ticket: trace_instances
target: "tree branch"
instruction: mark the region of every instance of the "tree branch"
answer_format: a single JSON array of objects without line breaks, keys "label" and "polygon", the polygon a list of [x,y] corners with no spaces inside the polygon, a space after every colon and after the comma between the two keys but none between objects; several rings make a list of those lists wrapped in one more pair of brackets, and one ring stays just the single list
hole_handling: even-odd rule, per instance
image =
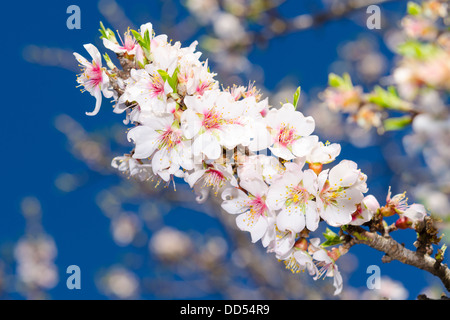
[{"label": "tree branch", "polygon": [[349,226],[345,231],[352,237],[347,243],[347,249],[355,244],[364,244],[386,254],[382,261],[386,263],[395,260],[418,268],[426,271],[434,275],[440,279],[445,286],[446,290],[450,292],[450,270],[445,263],[443,264],[430,256],[420,251],[416,252],[409,250],[389,236],[384,237],[374,232],[369,232],[361,227]]}]

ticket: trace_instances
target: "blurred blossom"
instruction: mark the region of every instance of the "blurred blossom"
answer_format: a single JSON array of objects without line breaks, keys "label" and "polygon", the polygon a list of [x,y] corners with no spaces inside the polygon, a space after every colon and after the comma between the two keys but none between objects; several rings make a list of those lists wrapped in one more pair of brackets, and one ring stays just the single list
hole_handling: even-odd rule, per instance
[{"label": "blurred blossom", "polygon": [[245,36],[245,31],[241,24],[239,19],[235,16],[227,13],[221,13],[215,17],[213,26],[216,34],[219,38],[228,40],[239,41]]},{"label": "blurred blossom", "polygon": [[123,213],[117,217],[113,218],[111,223],[112,231],[113,236],[116,243],[120,246],[126,246],[130,244],[134,239],[137,234],[141,229],[141,222],[139,218],[135,214]]},{"label": "blurred blossom", "polygon": [[42,212],[41,204],[39,200],[35,197],[31,196],[27,197],[26,197],[21,201],[21,205],[20,203],[22,213],[26,218],[39,217],[41,216]]},{"label": "blurred blossom", "polygon": [[188,9],[198,20],[201,24],[205,24],[209,22],[215,15],[219,10],[218,1],[216,0],[187,0],[186,5]]},{"label": "blurred blossom", "polygon": [[58,281],[58,275],[57,268],[54,262],[57,252],[55,243],[50,237],[40,236],[36,238],[32,237],[23,237],[17,244],[14,251],[14,255],[17,262],[17,274],[19,279],[28,286],[32,288],[49,289],[55,287]]},{"label": "blurred blossom", "polygon": [[164,227],[164,228],[155,233],[150,240],[149,247],[151,252],[155,254],[159,259],[171,262],[182,260],[190,254],[193,248],[193,245],[190,238],[184,233],[170,227]]},{"label": "blurred blossom", "polygon": [[136,274],[120,266],[114,266],[109,269],[101,278],[99,284],[101,290],[107,295],[113,298],[122,299],[137,299],[139,292],[139,279]]},{"label": "blurred blossom", "polygon": [[216,236],[211,238],[210,238],[206,243],[203,249],[202,256],[205,261],[207,261],[211,262],[219,260],[225,256],[228,250],[228,246],[225,240],[221,237]]},{"label": "blurred blossom", "polygon": [[66,173],[62,173],[57,176],[57,177],[54,182],[55,186],[60,190],[64,192],[71,192],[75,190],[79,187],[81,186],[83,178],[75,174]]},{"label": "blurred blossom", "polygon": [[427,209],[435,215],[445,219],[446,218],[448,219],[450,205],[450,201],[448,195],[442,192],[443,191],[436,190],[436,186],[429,184],[421,184],[414,189],[414,193],[417,198],[421,199]]}]

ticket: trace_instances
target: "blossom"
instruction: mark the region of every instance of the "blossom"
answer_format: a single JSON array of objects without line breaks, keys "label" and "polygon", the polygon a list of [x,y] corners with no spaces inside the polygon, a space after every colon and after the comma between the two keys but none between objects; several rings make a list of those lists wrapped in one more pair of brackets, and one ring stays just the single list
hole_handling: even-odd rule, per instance
[{"label": "blossom", "polygon": [[273,143],[273,145],[269,148],[274,155],[287,160],[291,160],[297,157],[302,157],[307,155],[318,142],[318,137],[309,135],[314,131],[315,125],[314,119],[311,117],[304,117],[301,112],[295,111],[295,107],[291,103],[286,103],[279,109],[271,109],[265,118],[268,126],[271,128],[271,132]]},{"label": "blossom", "polygon": [[141,112],[152,112],[158,114],[162,114],[170,112],[170,106],[175,107],[174,103],[168,104],[167,96],[174,91],[171,86],[164,80],[156,68],[148,64],[145,69],[131,71],[131,77],[134,79],[134,83],[130,84],[126,87],[125,94],[129,103],[135,101],[139,104]]},{"label": "blossom", "polygon": [[152,158],[152,168],[155,174],[158,174],[166,181],[179,170],[180,166],[184,169],[189,170],[193,169],[193,161],[189,145],[183,139],[182,131],[179,127],[178,123],[174,121],[174,116],[170,114],[164,117],[157,118],[144,124],[131,129],[128,134],[128,139],[134,141],[136,145],[133,157],[137,159]]},{"label": "blossom", "polygon": [[380,207],[379,203],[373,195],[367,195],[360,204],[357,204],[357,206],[356,210],[352,215],[352,221],[349,223],[352,225],[361,225],[371,220],[374,214],[377,212]]},{"label": "blossom", "polygon": [[[244,192],[240,189],[227,189],[222,194],[222,198],[225,200],[222,204],[222,208],[229,213],[234,214],[239,214],[236,219],[236,222],[239,229],[250,232],[252,241],[254,243],[264,237],[269,226],[268,217],[275,214],[270,210],[266,204],[266,198],[268,187],[266,183],[259,179],[253,179],[251,180],[243,180],[240,185],[247,193]],[[232,195],[234,190],[237,195]]]},{"label": "blossom", "polygon": [[362,94],[362,88],[358,86],[359,87],[349,87],[345,86],[340,88],[331,87],[327,88],[323,94],[323,99],[327,105],[331,110],[338,111],[342,110],[344,112],[351,113],[355,112],[359,109],[363,97]]},{"label": "blossom", "polygon": [[313,253],[313,259],[317,261],[316,264],[317,267],[320,268],[317,274],[314,279],[318,279],[322,277],[322,276],[327,277],[333,277],[333,284],[335,288],[334,294],[337,295],[342,292],[343,286],[343,280],[342,276],[334,259],[331,257],[329,252],[325,249],[321,249]]},{"label": "blossom", "polygon": [[306,155],[306,160],[308,163],[315,164],[315,163],[326,164],[334,161],[339,154],[341,150],[341,146],[335,143],[331,144],[325,144],[322,142],[318,142],[312,149],[310,153]]},{"label": "blossom", "polygon": [[[219,165],[207,164],[204,162],[200,165],[196,165],[192,171],[186,173],[185,177],[185,181],[189,184],[191,188],[198,186],[202,189],[209,188],[213,188],[216,194],[218,194],[220,190],[225,188],[231,186],[237,187],[237,182],[234,176],[233,176],[231,167],[228,165]],[[196,191],[201,192],[200,189]]]},{"label": "blossom", "polygon": [[344,160],[330,170],[326,170],[321,172],[318,177],[318,186],[316,198],[317,207],[321,217],[331,226],[339,226],[347,224],[352,221],[352,215],[357,208],[357,204],[361,203],[363,199],[363,191],[366,191],[365,176],[357,168],[357,164],[352,161]]},{"label": "blossom", "polygon": [[124,40],[121,39],[122,43],[123,44],[119,44],[115,38],[115,36],[113,39],[103,38],[103,45],[107,48],[116,53],[121,54],[135,55],[138,46],[135,39],[134,38],[131,34],[130,30],[128,30],[124,35]]},{"label": "blossom", "polygon": [[203,96],[189,96],[185,97],[184,102],[188,108],[183,113],[181,117],[181,127],[187,139],[194,139],[192,146],[194,155],[204,154],[208,159],[218,159],[222,152],[222,147],[232,149],[240,143],[244,130],[239,121],[241,111],[237,106],[229,93],[216,91],[207,91]]},{"label": "blossom", "polygon": [[91,44],[87,44],[83,46],[88,52],[93,60],[91,63],[83,57],[77,53],[73,54],[82,67],[82,73],[78,76],[77,81],[87,91],[96,98],[96,104],[93,112],[86,112],[87,115],[92,116],[97,115],[101,107],[102,97],[102,93],[106,98],[110,98],[114,95],[109,86],[109,79],[106,73],[102,67],[102,62],[101,55],[97,48]]},{"label": "blossom", "polygon": [[312,200],[316,190],[316,174],[311,170],[302,171],[297,164],[290,163],[290,170],[287,170],[282,177],[271,185],[267,197],[267,202],[270,207],[275,210],[281,210],[277,217],[277,226],[282,231],[289,231],[296,233],[302,231],[305,227],[312,231],[317,229],[319,221],[319,215],[317,209],[316,202]]}]

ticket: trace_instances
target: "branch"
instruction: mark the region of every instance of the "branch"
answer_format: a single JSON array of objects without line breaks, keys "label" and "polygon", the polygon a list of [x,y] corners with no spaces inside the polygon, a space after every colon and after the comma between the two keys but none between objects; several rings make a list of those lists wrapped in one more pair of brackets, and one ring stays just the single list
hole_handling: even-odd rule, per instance
[{"label": "branch", "polygon": [[385,263],[395,260],[418,268],[426,271],[438,277],[445,286],[446,290],[450,292],[450,269],[444,264],[421,251],[415,252],[408,249],[390,237],[384,237],[376,233],[367,231],[361,227],[349,226],[346,230],[346,232],[353,237],[346,244],[347,249],[355,244],[364,244],[386,254],[386,256],[381,260]]}]

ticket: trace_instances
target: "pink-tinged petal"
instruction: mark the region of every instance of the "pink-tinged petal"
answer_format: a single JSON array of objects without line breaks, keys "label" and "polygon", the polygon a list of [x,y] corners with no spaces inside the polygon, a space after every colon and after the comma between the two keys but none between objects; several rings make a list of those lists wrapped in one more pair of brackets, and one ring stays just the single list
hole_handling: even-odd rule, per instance
[{"label": "pink-tinged petal", "polygon": [[406,211],[405,209],[404,216],[405,216],[412,220],[414,222],[422,221],[425,217],[427,215],[425,207],[421,204],[412,204]]},{"label": "pink-tinged petal", "polygon": [[364,198],[363,202],[365,206],[371,213],[375,213],[380,207],[380,205],[376,198],[372,195],[368,195]]}]

